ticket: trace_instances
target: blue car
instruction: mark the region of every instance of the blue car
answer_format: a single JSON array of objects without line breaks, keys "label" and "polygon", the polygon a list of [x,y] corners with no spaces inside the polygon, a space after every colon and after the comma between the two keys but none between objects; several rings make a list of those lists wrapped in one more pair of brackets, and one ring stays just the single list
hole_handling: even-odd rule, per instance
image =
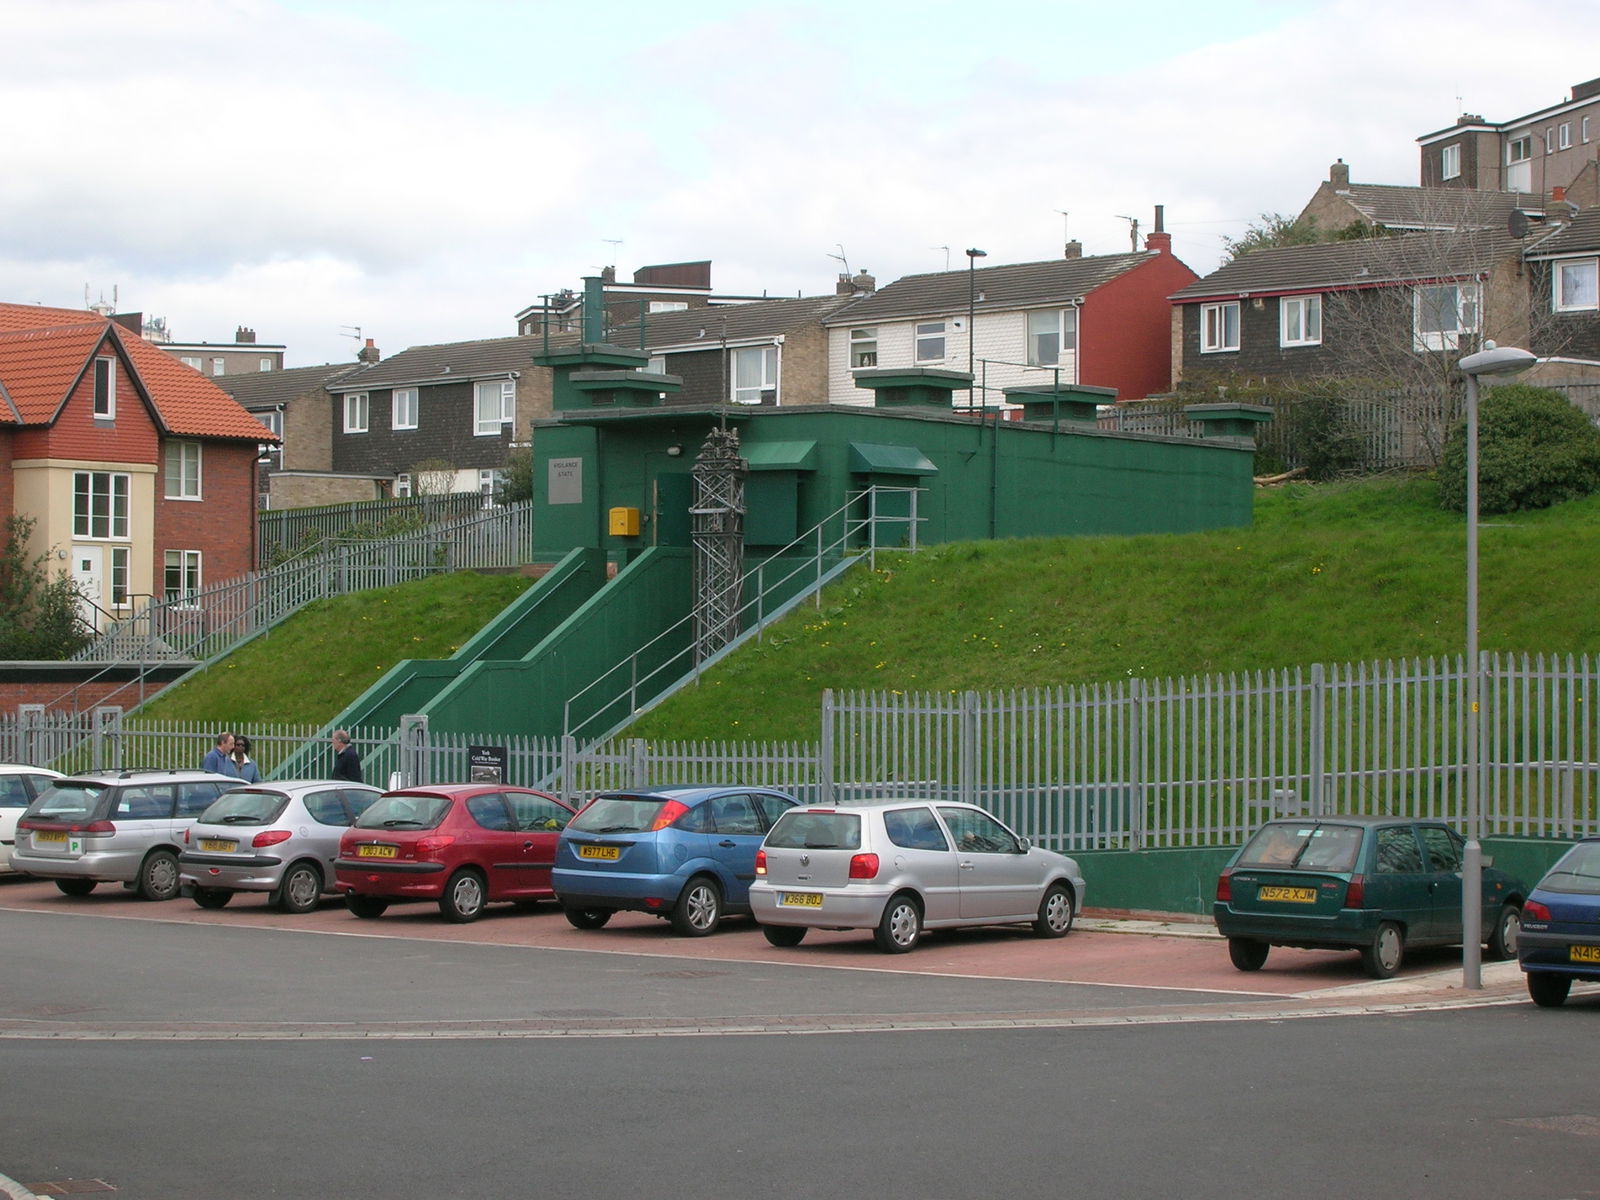
[{"label": "blue car", "polygon": [[1542,1007],[1557,1007],[1564,1004],[1574,980],[1600,981],[1600,837],[1589,837],[1577,843],[1557,861],[1535,887],[1525,903],[1518,957],[1532,1001]]},{"label": "blue car", "polygon": [[715,931],[725,913],[749,913],[749,887],[755,876],[755,856],[768,829],[798,800],[778,791],[744,787],[700,787],[605,793],[583,808],[561,834],[556,853],[552,884],[569,922],[579,929],[599,929],[619,910],[642,911],[670,920],[675,931],[684,936],[705,936]]}]

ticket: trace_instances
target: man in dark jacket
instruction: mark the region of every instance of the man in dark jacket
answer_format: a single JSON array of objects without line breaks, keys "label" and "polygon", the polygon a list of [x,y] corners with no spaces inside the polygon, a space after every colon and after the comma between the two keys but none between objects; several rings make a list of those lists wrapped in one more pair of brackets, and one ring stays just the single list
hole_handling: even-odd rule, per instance
[{"label": "man in dark jacket", "polygon": [[334,764],[330,777],[331,779],[362,783],[362,770],[358,753],[352,745],[349,733],[342,728],[333,732],[331,739],[334,753]]}]

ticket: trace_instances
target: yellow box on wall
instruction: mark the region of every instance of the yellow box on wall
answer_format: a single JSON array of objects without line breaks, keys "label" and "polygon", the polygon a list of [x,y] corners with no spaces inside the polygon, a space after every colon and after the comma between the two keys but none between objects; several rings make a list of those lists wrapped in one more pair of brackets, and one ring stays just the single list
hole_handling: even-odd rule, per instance
[{"label": "yellow box on wall", "polygon": [[609,510],[609,533],[614,536],[637,537],[640,531],[640,509],[632,507],[614,507]]}]

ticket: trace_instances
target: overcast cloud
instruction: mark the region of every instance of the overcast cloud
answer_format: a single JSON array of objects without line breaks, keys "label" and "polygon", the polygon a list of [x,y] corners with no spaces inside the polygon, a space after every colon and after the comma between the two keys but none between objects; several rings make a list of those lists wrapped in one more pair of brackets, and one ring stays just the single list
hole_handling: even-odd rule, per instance
[{"label": "overcast cloud", "polygon": [[1600,75],[1600,24],[1586,3],[1551,9],[1520,43],[1503,3],[1452,1],[1104,5],[1017,0],[655,4],[621,0],[576,11],[570,3],[390,0],[2,0],[0,100],[9,115],[0,183],[0,300],[74,306],[116,291],[120,309],[165,317],[179,341],[228,340],[241,323],[288,347],[289,366],[352,358],[355,326],[391,355],[409,345],[513,334],[515,311],[614,260],[624,280],[641,264],[712,258],[717,291],[777,295],[829,293],[842,258],[886,281],[963,262],[966,246],[986,248],[990,265],[1055,257],[1069,234],[1091,255],[1128,249],[1128,215],[1148,232],[1154,205],[1163,204],[1177,254],[1203,275],[1219,263],[1223,243],[1264,212],[1297,212],[1340,156],[1359,182],[1416,183],[1418,135],[1451,125],[1460,107],[1500,121],[1565,100],[1571,85]]}]

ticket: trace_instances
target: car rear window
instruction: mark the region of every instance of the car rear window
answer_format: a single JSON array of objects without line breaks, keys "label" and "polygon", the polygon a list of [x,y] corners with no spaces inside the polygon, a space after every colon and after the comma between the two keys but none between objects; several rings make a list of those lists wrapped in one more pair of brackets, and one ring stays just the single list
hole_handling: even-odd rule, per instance
[{"label": "car rear window", "polygon": [[838,812],[792,811],[783,815],[767,837],[765,844],[772,847],[815,850],[828,849],[853,850],[860,848],[861,836],[861,818],[859,814]]},{"label": "car rear window", "polygon": [[1348,871],[1353,869],[1362,838],[1362,830],[1354,826],[1317,824],[1313,822],[1266,824],[1247,844],[1238,861],[1239,866],[1330,871]]},{"label": "car rear window", "polygon": [[1600,894],[1600,843],[1580,843],[1568,851],[1551,869],[1538,886],[1538,890],[1564,893],[1594,895]]},{"label": "car rear window", "polygon": [[659,797],[619,796],[599,796],[567,825],[570,830],[591,833],[637,833],[649,830],[659,812],[668,801]]},{"label": "car rear window", "polygon": [[94,817],[106,788],[103,784],[75,782],[62,782],[54,785],[35,801],[26,812],[25,816],[61,820],[86,820]]},{"label": "car rear window", "polygon": [[275,790],[258,789],[236,789],[224,794],[205,809],[198,820],[205,824],[263,825],[275,821],[288,803],[288,795]]},{"label": "car rear window", "polygon": [[949,850],[948,841],[929,808],[922,807],[886,811],[883,815],[885,831],[891,843],[901,848],[941,851]]},{"label": "car rear window", "polygon": [[354,823],[355,828],[374,829],[431,829],[437,826],[449,810],[451,801],[446,797],[405,794],[385,795],[372,804]]}]

